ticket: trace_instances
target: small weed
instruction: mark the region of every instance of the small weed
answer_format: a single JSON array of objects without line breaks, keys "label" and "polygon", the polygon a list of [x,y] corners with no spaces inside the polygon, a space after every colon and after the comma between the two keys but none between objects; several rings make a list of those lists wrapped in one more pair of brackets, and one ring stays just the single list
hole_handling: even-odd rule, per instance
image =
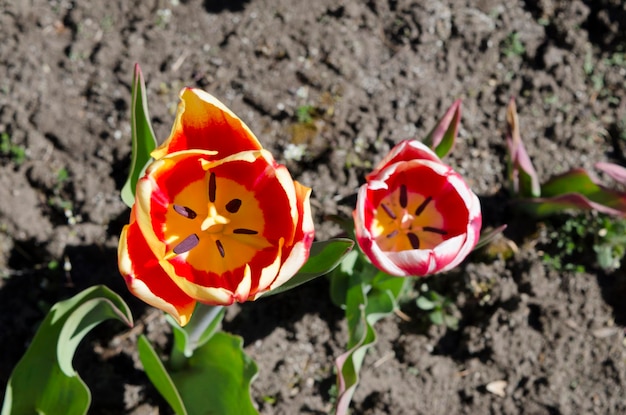
[{"label": "small weed", "polygon": [[315,107],[311,105],[301,105],[296,110],[297,121],[300,123],[307,124],[312,123],[317,114],[317,111]]},{"label": "small weed", "polygon": [[502,42],[501,46],[503,54],[508,57],[519,56],[523,55],[525,52],[525,47],[519,36],[518,32],[513,32]]},{"label": "small weed", "polygon": [[68,169],[62,168],[57,171],[57,187],[62,187],[65,181],[66,182],[69,178],[69,174],[67,170]]},{"label": "small weed", "polygon": [[68,170],[63,167],[58,170],[56,174],[56,182],[54,187],[52,190],[53,195],[48,198],[48,205],[63,214],[67,220],[67,224],[73,225],[81,221],[82,219],[80,215],[75,215],[72,201],[67,199],[67,197],[64,193],[64,188],[70,177]]},{"label": "small weed", "polygon": [[613,105],[618,105],[620,101],[617,97],[611,95],[611,91],[606,89],[605,75],[609,68],[620,68],[621,74],[626,68],[626,53],[621,50],[613,53],[608,57],[604,58],[596,62],[590,50],[585,56],[583,64],[583,69],[589,80],[594,91],[598,93],[602,97],[608,98]]},{"label": "small weed", "polygon": [[16,145],[12,143],[9,134],[5,132],[0,134],[0,156],[5,156],[10,158],[12,162],[18,165],[22,164],[26,158],[26,149],[22,146]]},{"label": "small weed", "polygon": [[421,292],[416,300],[416,304],[419,309],[428,312],[428,317],[431,323],[437,325],[444,325],[450,329],[457,330],[459,321],[455,315],[456,307],[454,303],[451,299],[428,288],[427,284],[423,283],[421,287]]},{"label": "small weed", "polygon": [[621,267],[621,261],[626,253],[626,219],[603,215],[582,214],[568,218],[562,225],[558,225],[548,234],[552,242],[551,253],[544,253],[543,258],[544,262],[559,270],[578,272],[585,272],[585,267],[581,264],[585,259],[585,255],[589,252],[587,247],[592,246],[597,266],[609,273]]},{"label": "small weed", "polygon": [[262,397],[263,402],[270,405],[274,405],[277,401],[277,400],[275,396],[266,395]]},{"label": "small weed", "polygon": [[606,216],[602,216],[597,218],[598,227],[595,235],[594,250],[596,254],[597,261],[599,266],[606,271],[613,271],[617,269],[621,266],[621,261],[626,253],[626,219],[618,219]]}]

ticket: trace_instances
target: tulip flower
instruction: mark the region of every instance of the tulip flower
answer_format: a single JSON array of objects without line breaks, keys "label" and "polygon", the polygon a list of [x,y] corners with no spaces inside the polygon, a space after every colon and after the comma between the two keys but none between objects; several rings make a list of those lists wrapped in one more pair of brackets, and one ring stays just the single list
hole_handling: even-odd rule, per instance
[{"label": "tulip flower", "polygon": [[482,219],[479,200],[458,173],[443,163],[433,151],[420,142],[406,140],[398,144],[366,178],[367,182],[359,189],[356,208],[353,214],[356,238],[361,249],[376,267],[389,274],[397,276],[424,276],[449,270],[458,265],[471,251],[478,241]]},{"label": "tulip flower", "polygon": [[150,154],[154,159],[137,183],[135,203],[132,208],[130,222],[122,231],[119,247],[119,268],[131,292],[146,302],[169,313],[183,326],[187,323],[197,302],[213,305],[224,305],[252,300],[289,280],[307,260],[314,233],[309,200],[310,189],[293,180],[285,166],[278,164],[244,123],[218,100],[207,93],[196,89],[184,88],[180,95],[181,100],[170,137]]}]

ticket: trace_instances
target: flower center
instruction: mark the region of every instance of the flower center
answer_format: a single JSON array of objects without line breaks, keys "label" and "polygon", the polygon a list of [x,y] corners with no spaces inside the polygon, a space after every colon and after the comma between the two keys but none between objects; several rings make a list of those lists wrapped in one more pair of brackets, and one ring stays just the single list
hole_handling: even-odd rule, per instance
[{"label": "flower center", "polygon": [[241,184],[226,178],[216,176],[215,172],[208,171],[205,178],[191,183],[175,196],[167,215],[164,230],[164,238],[168,247],[167,259],[181,256],[195,268],[220,272],[241,266],[251,260],[257,251],[271,245],[262,235],[264,224],[263,215],[253,193]]},{"label": "flower center", "polygon": [[443,226],[444,222],[442,215],[435,207],[433,197],[410,191],[405,184],[401,184],[393,192],[389,192],[381,201],[375,212],[372,229],[373,236],[383,251],[399,251],[413,249],[431,249],[445,240],[448,233]]}]

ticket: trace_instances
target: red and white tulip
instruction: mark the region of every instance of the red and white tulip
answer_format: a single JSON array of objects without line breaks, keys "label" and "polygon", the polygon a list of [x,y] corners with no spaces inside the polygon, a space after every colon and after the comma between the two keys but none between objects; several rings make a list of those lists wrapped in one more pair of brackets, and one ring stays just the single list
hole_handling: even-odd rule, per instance
[{"label": "red and white tulip", "polygon": [[482,220],[479,200],[460,175],[442,161],[430,148],[415,140],[407,140],[399,143],[366,178],[367,182],[359,189],[356,209],[353,214],[357,242],[362,250],[376,267],[391,275],[402,276],[424,276],[450,270],[459,264],[471,251],[478,242]]}]

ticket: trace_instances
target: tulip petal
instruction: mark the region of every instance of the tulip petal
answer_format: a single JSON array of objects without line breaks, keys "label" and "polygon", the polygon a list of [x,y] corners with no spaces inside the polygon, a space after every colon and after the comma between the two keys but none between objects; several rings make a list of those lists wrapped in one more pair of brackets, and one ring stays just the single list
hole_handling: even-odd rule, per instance
[{"label": "tulip petal", "polygon": [[169,138],[160,146],[152,152],[152,157],[158,159],[175,152],[187,150],[208,150],[218,152],[213,158],[223,158],[242,151],[251,150],[257,150],[262,148],[258,140],[248,127],[238,117],[216,98],[204,91],[192,88],[184,88],[180,94],[180,101],[176,119]]},{"label": "tulip petal", "polygon": [[387,156],[385,156],[372,172],[367,175],[366,179],[369,180],[374,179],[380,172],[388,167],[392,164],[405,161],[417,160],[432,161],[441,165],[441,160],[431,148],[416,140],[403,140],[392,149]]},{"label": "tulip petal", "polygon": [[[135,220],[131,218],[131,223],[123,228],[118,249],[119,269],[124,278],[131,293],[151,305],[169,313],[182,326],[187,324],[195,307],[196,301],[179,289],[168,276],[159,265],[150,248],[146,242]],[[135,216],[132,210],[131,217]]]},{"label": "tulip petal", "polygon": [[[309,199],[311,194],[311,189],[302,185],[298,182],[294,182],[296,191],[297,207],[298,216],[299,220],[296,229],[295,240],[299,241],[290,247],[284,248],[284,261],[278,274],[272,283],[268,285],[267,291],[271,290],[281,285],[295,275],[298,271],[306,262],[309,256],[310,250],[314,237],[314,226]],[[262,294],[264,293],[259,293],[257,297]]]}]

